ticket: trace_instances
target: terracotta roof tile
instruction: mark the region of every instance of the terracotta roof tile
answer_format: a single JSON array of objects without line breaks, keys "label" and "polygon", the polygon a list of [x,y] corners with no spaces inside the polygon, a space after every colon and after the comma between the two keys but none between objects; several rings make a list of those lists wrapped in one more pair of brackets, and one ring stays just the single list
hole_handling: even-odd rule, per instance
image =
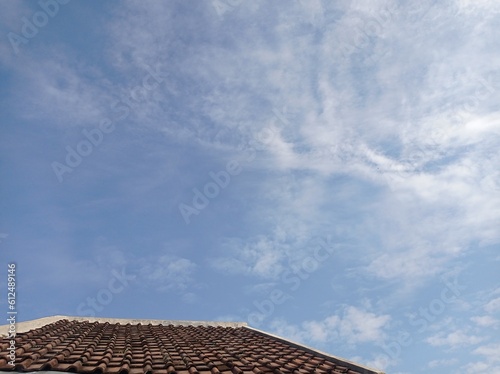
[{"label": "terracotta roof tile", "polygon": [[376,372],[317,353],[307,348],[244,326],[229,327],[202,325],[127,324],[63,319],[25,332],[19,332],[16,337],[16,358],[14,366],[10,365],[8,356],[9,342],[6,338],[0,340],[0,371],[34,371],[47,370],[91,374],[167,374],[171,373],[184,374],[208,373],[219,374],[290,373],[344,373],[355,374]]}]

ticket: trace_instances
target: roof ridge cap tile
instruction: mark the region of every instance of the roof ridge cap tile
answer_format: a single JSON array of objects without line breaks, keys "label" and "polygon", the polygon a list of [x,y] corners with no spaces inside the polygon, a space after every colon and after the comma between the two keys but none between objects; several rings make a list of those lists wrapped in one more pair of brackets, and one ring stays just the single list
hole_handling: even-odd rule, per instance
[{"label": "roof ridge cap tile", "polygon": [[[78,322],[84,322],[92,324],[101,323],[125,325],[129,324],[132,325],[182,326],[194,326],[217,327],[230,327],[235,328],[248,326],[247,322],[202,321],[176,320],[142,319],[116,318],[94,317],[68,316],[60,315],[55,315],[27,321],[17,322],[16,327],[16,332],[19,333],[27,332],[34,329],[44,327],[51,324],[60,324],[66,321],[71,323]],[[0,325],[0,337],[4,337],[8,335],[9,325]]]},{"label": "roof ridge cap tile", "polygon": [[[17,333],[27,332],[33,329],[43,327],[53,323],[57,323],[60,324],[66,321],[72,323],[76,322],[101,323],[124,325],[158,325],[167,326],[171,325],[176,326],[188,326],[223,327],[227,327],[236,328],[249,326],[246,322],[203,321],[179,320],[138,319],[115,318],[95,317],[69,316],[59,315],[55,315],[16,323],[16,329]],[[8,334],[9,324],[4,325],[0,325],[0,337]]]}]

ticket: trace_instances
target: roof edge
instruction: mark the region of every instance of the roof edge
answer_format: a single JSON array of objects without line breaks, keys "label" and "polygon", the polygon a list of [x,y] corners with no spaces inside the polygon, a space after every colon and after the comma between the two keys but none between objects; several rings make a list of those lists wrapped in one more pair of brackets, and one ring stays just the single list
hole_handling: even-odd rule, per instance
[{"label": "roof edge", "polygon": [[[49,316],[27,321],[19,322],[15,324],[16,328],[15,329],[16,333],[21,333],[53,323],[62,320],[85,322],[95,322],[115,324],[127,324],[136,325],[138,324],[147,325],[151,324],[156,325],[193,326],[234,327],[247,327],[247,322],[231,322],[209,321],[170,320],[140,319],[109,318],[101,317],[86,317],[72,316],[56,315],[54,316]],[[10,325],[0,325],[0,336],[4,336],[8,335]]]},{"label": "roof edge", "polygon": [[261,334],[269,336],[301,349],[305,350],[316,355],[318,355],[333,361],[334,362],[346,366],[350,369],[354,370],[363,374],[385,374],[385,372],[381,371],[361,365],[340,357],[332,355],[327,353],[297,342],[269,333],[265,331],[254,328],[247,325],[243,327]]}]

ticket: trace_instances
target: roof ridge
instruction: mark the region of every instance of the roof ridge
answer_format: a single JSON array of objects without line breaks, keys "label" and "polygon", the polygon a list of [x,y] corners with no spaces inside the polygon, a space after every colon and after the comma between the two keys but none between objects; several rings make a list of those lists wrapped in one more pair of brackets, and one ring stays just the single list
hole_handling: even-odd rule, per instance
[{"label": "roof ridge", "polygon": [[[84,322],[93,322],[118,324],[128,324],[135,325],[139,324],[146,325],[163,325],[186,326],[237,327],[243,327],[247,326],[247,322],[233,322],[211,321],[170,320],[142,319],[110,318],[98,317],[64,316],[66,315],[54,315],[16,323],[16,333],[26,332],[32,329],[38,328],[61,320]],[[7,336],[10,325],[0,325],[0,336]]]},{"label": "roof ridge", "polygon": [[[44,356],[53,345],[54,336],[66,341],[64,351],[72,352],[84,340],[88,343],[89,339],[95,343],[89,355],[102,338],[101,351],[94,354],[97,363],[101,359],[103,348],[112,356],[115,343],[128,349],[135,345],[136,350],[143,352],[145,346],[157,345],[156,354],[149,354],[147,361],[143,354],[135,360],[145,367],[149,367],[154,360],[166,365],[164,358],[170,354],[178,358],[177,363],[186,369],[193,364],[183,359],[189,359],[189,355],[184,350],[186,344],[192,349],[191,342],[201,339],[215,339],[219,342],[215,348],[210,344],[204,348],[213,353],[212,348],[218,349],[217,357],[221,359],[221,367],[231,367],[231,360],[223,359],[226,352],[240,360],[238,351],[227,350],[226,344],[234,344],[244,356],[249,349],[254,350],[259,358],[254,364],[274,369],[287,363],[296,368],[303,367],[309,370],[320,368],[333,370],[339,372],[362,374],[384,374],[379,371],[258,329],[250,327],[244,322],[193,321],[82,317],[57,315],[16,323],[16,333],[21,333],[19,340],[21,354],[36,341],[34,357]],[[17,362],[15,367],[25,372],[30,367],[36,368],[35,372],[49,370],[56,366],[66,369],[81,356],[81,351],[68,362],[59,361],[64,355],[33,364],[32,359],[24,357]],[[117,349],[114,355],[119,359],[131,361],[132,356],[123,358],[123,350]],[[77,369],[77,373],[87,373],[90,365],[91,369],[95,369],[94,361],[84,370]],[[10,325],[0,326],[0,336],[9,329]],[[205,371],[211,368],[200,361],[197,365]],[[5,358],[0,356],[0,371],[7,362]],[[8,348],[8,343],[2,342],[0,349],[3,356],[3,351]],[[47,345],[39,345],[38,340],[52,341]],[[249,364],[241,357],[240,367]],[[286,352],[286,360],[280,352]],[[149,340],[145,338],[145,333],[150,335]],[[75,335],[81,335],[78,339],[74,341]],[[193,326],[190,328],[184,328],[179,326]],[[295,352],[300,352],[300,360]],[[31,333],[23,334],[31,330],[36,330]],[[213,327],[225,327],[230,329],[215,328]],[[110,354],[106,347],[111,347]],[[195,335],[200,338],[192,339]],[[262,352],[267,358],[261,356]],[[123,338],[124,333],[128,338]],[[110,328],[109,324],[115,324]]]}]

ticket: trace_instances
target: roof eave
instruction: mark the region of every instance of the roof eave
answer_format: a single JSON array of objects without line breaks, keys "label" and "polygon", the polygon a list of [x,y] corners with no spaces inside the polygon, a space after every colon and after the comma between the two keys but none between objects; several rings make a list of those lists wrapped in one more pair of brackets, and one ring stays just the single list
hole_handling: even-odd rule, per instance
[{"label": "roof eave", "polygon": [[308,346],[273,334],[248,326],[242,326],[245,328],[259,333],[265,335],[270,336],[274,338],[296,347],[310,352],[316,355],[322,356],[327,359],[335,362],[341,365],[345,366],[362,374],[385,374],[385,372],[381,371],[371,368],[355,363],[343,358],[329,354]]}]

